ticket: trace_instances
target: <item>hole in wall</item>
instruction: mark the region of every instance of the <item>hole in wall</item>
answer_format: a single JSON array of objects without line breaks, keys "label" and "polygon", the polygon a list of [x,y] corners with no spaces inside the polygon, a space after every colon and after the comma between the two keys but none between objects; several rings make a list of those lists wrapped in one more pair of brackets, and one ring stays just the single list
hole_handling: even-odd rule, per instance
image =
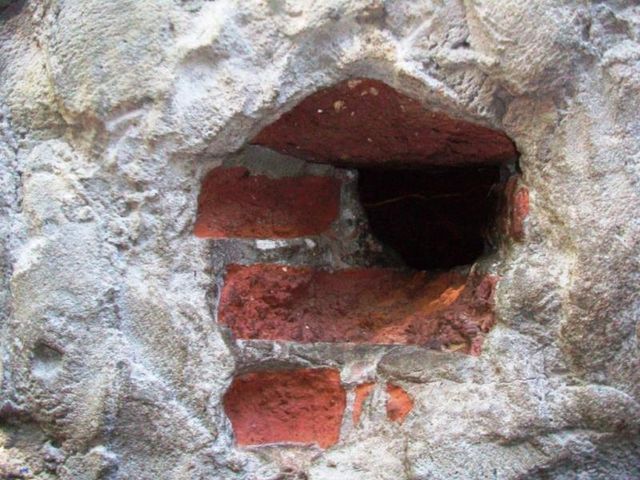
[{"label": "hole in wall", "polygon": [[450,117],[444,113],[427,111],[419,101],[404,95],[380,81],[369,79],[352,79],[312,94],[261,131],[254,139],[254,143],[313,162],[356,168],[359,173],[358,187],[361,204],[365,211],[372,232],[382,243],[397,253],[406,266],[418,270],[444,269],[471,264],[488,251],[489,235],[497,211],[496,207],[501,189],[501,167],[513,166],[518,156],[513,142],[503,133],[486,127]]},{"label": "hole in wall", "polygon": [[385,170],[381,169],[359,169],[359,196],[373,234],[400,256],[406,266],[417,270],[444,269],[471,264],[488,251],[488,240],[498,199],[497,186],[500,179],[500,166],[465,167]]},{"label": "hole in wall", "polygon": [[[228,263],[219,299],[217,317],[240,340],[420,345],[431,348],[479,355],[484,336],[494,325],[493,298],[497,277],[470,268],[477,260],[492,252],[496,228],[505,228],[520,237],[528,200],[518,193],[517,179],[504,174],[516,170],[517,152],[512,141],[502,132],[424,109],[421,103],[374,79],[352,79],[312,94],[258,133],[252,143],[312,164],[328,164],[338,169],[357,170],[357,197],[371,234],[398,258],[398,269],[371,263],[372,267],[315,267],[310,252],[309,263],[295,264],[284,256],[272,263]],[[195,235],[205,238],[292,239],[307,236],[345,236],[336,225],[341,209],[342,174],[276,175],[227,164],[211,171],[204,181],[200,196]],[[262,370],[236,375],[225,396],[224,404],[239,445],[257,445],[273,443],[314,443],[325,449],[338,442],[346,398],[339,371],[330,369]],[[413,399],[399,386],[388,384],[386,410],[389,421],[402,423],[413,407]],[[365,383],[356,392],[352,421],[356,425],[373,384]],[[505,208],[504,198],[521,199],[521,209]]]},{"label": "hole in wall", "polygon": [[[370,268],[321,268],[287,263],[286,256],[274,264],[228,265],[219,302],[218,319],[240,339],[285,340],[300,342],[342,342],[428,345],[478,354],[483,336],[494,324],[492,299],[496,278],[480,273],[469,274],[471,264],[492,251],[494,226],[500,226],[498,203],[505,196],[506,172],[514,170],[518,154],[512,141],[502,132],[425,109],[421,103],[374,79],[352,79],[312,94],[258,133],[251,143],[314,164],[325,164],[357,171],[359,203],[372,235],[398,258],[397,268],[377,267],[373,258]],[[334,225],[340,209],[340,186],[332,174],[276,177],[229,165],[212,170],[206,178],[200,195],[196,235],[209,238],[293,238],[308,235],[347,235]]]}]

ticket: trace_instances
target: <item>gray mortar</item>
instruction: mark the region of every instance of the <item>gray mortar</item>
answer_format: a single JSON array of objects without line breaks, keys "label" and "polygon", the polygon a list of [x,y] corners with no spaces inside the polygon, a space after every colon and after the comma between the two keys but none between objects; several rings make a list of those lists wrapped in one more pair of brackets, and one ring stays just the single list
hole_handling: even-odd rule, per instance
[{"label": "gray mortar", "polygon": [[[0,212],[1,320],[0,473],[43,479],[388,479],[640,479],[640,358],[639,354],[640,270],[640,9],[634,0],[596,2],[492,0],[445,0],[440,2],[360,0],[311,1],[35,0],[5,9],[0,23]],[[192,237],[199,183],[211,167],[232,161],[258,131],[314,91],[355,75],[377,78],[435,110],[506,131],[521,152],[520,165],[532,198],[525,242],[503,244],[492,266],[501,276],[497,294],[498,325],[490,332],[480,358],[409,347],[356,349],[320,346],[235,344],[226,339],[212,316],[212,288],[225,261],[280,261],[339,267],[366,261],[346,245],[312,237],[319,254],[310,261],[304,238],[265,251],[252,242],[209,242]],[[346,383],[357,382],[356,361],[366,364],[364,377],[381,380],[358,429],[351,428],[346,414],[340,443],[325,452],[295,446],[237,449],[220,401],[235,372],[266,362],[339,365]],[[401,426],[384,420],[382,381],[398,381],[415,399],[416,407]]]}]

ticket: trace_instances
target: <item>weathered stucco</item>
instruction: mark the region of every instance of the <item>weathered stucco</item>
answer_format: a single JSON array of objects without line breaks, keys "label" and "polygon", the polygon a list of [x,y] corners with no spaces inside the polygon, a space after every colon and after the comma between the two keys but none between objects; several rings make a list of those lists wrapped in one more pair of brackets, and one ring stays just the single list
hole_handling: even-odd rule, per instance
[{"label": "weathered stucco", "polygon": [[[596,2],[507,0],[338,0],[324,1],[30,0],[6,3],[0,15],[0,312],[2,348],[0,359],[0,477],[52,479],[447,479],[640,478],[640,218],[640,8],[634,0]],[[202,178],[215,166],[247,163],[247,145],[264,127],[317,90],[357,76],[380,80],[438,112],[505,132],[515,143],[530,204],[520,241],[506,240],[484,268],[500,276],[495,299],[497,324],[486,337],[481,356],[406,347],[235,342],[221,330],[214,315],[222,266],[286,260],[294,264],[313,249],[316,264],[345,267],[363,264],[351,245],[314,237],[263,242],[203,240],[192,235]],[[327,449],[298,446],[237,447],[221,400],[235,376],[259,366],[339,369],[351,403],[358,384],[376,383],[359,408],[357,426],[345,414],[338,443]],[[414,404],[402,422],[387,420],[387,384],[397,386]],[[337,221],[342,232],[350,228],[353,175],[344,170],[344,207]],[[261,165],[280,169],[277,159]]]}]

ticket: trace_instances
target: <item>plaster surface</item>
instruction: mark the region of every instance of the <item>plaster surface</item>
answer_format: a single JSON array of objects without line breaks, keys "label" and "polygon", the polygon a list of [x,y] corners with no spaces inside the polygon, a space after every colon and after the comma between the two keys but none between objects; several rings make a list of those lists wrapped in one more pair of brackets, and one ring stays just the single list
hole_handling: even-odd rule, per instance
[{"label": "plaster surface", "polygon": [[[494,0],[395,1],[363,0],[300,1],[44,0],[0,3],[0,291],[0,470],[4,476],[45,479],[357,479],[627,479],[640,477],[639,261],[640,257],[640,10],[635,0],[601,2]],[[257,164],[271,176],[290,168],[317,170],[249,146],[258,133],[309,95],[352,78],[370,78],[387,84],[429,110],[505,133],[519,151],[520,187],[528,189],[527,215],[513,214],[518,238],[505,236],[495,253],[475,266],[500,277],[495,294],[496,325],[486,336],[480,356],[405,346],[359,346],[231,340],[214,317],[226,264],[272,263],[334,268],[365,267],[373,256],[392,264],[362,227],[353,171],[323,166],[341,179],[343,204],[333,227],[342,235],[273,240],[203,240],[192,235],[200,186],[207,172],[216,167]],[[338,442],[326,450],[296,445],[239,448],[221,400],[236,376],[261,368],[336,368],[350,396],[357,385],[370,382],[400,386],[414,403],[403,423],[387,420],[385,388],[376,388],[366,400],[355,428],[349,399]]]}]

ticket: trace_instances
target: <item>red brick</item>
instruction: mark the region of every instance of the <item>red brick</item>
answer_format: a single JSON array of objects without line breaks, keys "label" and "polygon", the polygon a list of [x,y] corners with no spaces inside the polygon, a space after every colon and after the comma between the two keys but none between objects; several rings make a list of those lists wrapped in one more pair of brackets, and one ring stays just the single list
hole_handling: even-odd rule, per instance
[{"label": "red brick", "polygon": [[507,211],[506,220],[502,220],[506,223],[506,231],[511,237],[517,240],[522,240],[525,235],[525,231],[524,222],[529,213],[529,192],[527,187],[520,185],[520,175],[512,175],[509,179],[505,187],[506,207]]},{"label": "red brick", "polygon": [[442,346],[469,353],[474,338],[490,329],[494,322],[492,299],[496,277],[465,276],[455,272],[434,274],[378,268],[345,269],[333,272],[269,264],[259,264],[250,266],[230,265],[227,270],[219,308],[219,321],[230,328],[236,337],[242,339],[286,340],[301,342],[343,342],[393,344],[425,344],[437,348]]},{"label": "red brick", "polygon": [[272,124],[267,126],[253,139],[253,143],[311,161],[352,166],[379,164],[424,165],[498,164],[517,158],[517,152],[512,141],[501,132],[447,116],[443,113],[425,110],[419,101],[406,96],[380,81],[369,79],[356,79],[343,82],[310,95]]},{"label": "red brick", "polygon": [[346,394],[341,384],[339,371],[332,369],[300,369],[287,371],[264,371],[244,374],[236,377],[224,397],[224,408],[231,421],[238,445],[255,445],[286,442],[310,444],[315,443],[324,449],[338,442],[341,424],[346,402]]},{"label": "red brick", "polygon": [[517,189],[513,197],[511,219],[511,230],[510,232],[513,237],[517,239],[524,239],[524,221],[528,215],[529,211],[529,192],[526,187],[522,187]]},{"label": "red brick", "polygon": [[375,384],[372,382],[368,382],[356,386],[355,391],[355,396],[352,415],[353,424],[357,425],[359,422],[363,407],[364,403],[369,396],[373,391]]},{"label": "red brick", "polygon": [[413,401],[412,399],[403,388],[392,384],[387,384],[387,394],[388,396],[386,408],[387,412],[387,416],[390,420],[402,423],[407,415],[409,414],[413,407]]},{"label": "red brick", "polygon": [[205,178],[198,201],[198,212],[194,232],[196,236],[206,238],[287,238],[319,234],[328,229],[338,213],[340,197],[340,181],[334,177],[324,176],[306,176],[275,179],[262,175],[251,175],[245,167],[219,167],[212,170]]}]

